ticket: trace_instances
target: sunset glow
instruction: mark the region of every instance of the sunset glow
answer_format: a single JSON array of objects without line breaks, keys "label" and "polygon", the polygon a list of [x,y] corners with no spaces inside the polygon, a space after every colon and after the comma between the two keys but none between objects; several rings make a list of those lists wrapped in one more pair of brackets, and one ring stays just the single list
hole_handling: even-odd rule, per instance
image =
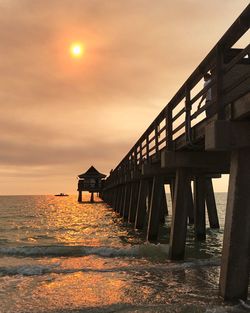
[{"label": "sunset glow", "polygon": [[80,43],[72,43],[70,47],[70,52],[72,57],[77,58],[83,57],[82,56],[84,52],[84,48],[82,44]]},{"label": "sunset glow", "polygon": [[[87,169],[92,164],[102,172],[108,174],[121,160],[183,84],[216,43],[249,3],[247,0],[227,1],[157,1],[157,6],[152,0],[124,1],[120,0],[98,1],[89,0],[79,1],[7,1],[0,0],[1,38],[0,60],[1,72],[1,91],[0,96],[1,104],[0,127],[1,136],[0,173],[0,191],[1,195],[24,194],[56,194],[62,192],[69,194],[77,194],[75,176]],[[228,176],[223,175],[222,180],[214,179],[216,191],[227,191]],[[196,94],[203,82],[201,79],[200,85],[193,87],[191,97]],[[237,47],[241,49],[245,45],[237,43]],[[193,106],[192,115],[196,112],[197,107]],[[199,123],[197,118],[191,123]]]}]

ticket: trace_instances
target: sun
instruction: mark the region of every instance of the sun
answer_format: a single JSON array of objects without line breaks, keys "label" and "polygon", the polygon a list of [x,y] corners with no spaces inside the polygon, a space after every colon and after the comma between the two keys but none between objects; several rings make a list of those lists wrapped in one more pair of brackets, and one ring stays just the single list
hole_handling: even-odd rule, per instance
[{"label": "sun", "polygon": [[77,42],[70,44],[70,53],[73,58],[81,58],[84,52],[84,47],[82,43],[75,43]]}]

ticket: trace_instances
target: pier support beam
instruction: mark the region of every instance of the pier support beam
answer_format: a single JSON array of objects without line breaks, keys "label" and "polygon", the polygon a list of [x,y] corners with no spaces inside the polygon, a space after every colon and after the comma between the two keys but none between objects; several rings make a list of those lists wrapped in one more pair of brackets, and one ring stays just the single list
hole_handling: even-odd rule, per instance
[{"label": "pier support beam", "polygon": [[170,187],[171,199],[172,204],[174,201],[174,194],[175,182],[175,178],[173,178],[170,183]]},{"label": "pier support beam", "polygon": [[123,185],[120,185],[119,188],[119,196],[117,200],[116,208],[116,212],[120,213],[122,200],[123,194]]},{"label": "pier support beam", "polygon": [[[162,176],[154,176],[153,181],[151,195],[149,210],[148,224],[147,233],[147,240],[152,241],[153,241],[157,240],[158,234],[161,211],[162,199],[162,186],[164,185],[164,181]],[[166,202],[166,197],[165,200]]]},{"label": "pier support beam", "polygon": [[135,228],[138,229],[142,229],[143,227],[146,214],[146,207],[147,189],[147,181],[142,179],[141,178],[140,182],[138,194],[137,207],[136,211]]},{"label": "pier support beam", "polygon": [[82,202],[82,190],[79,190],[78,197],[78,202]]},{"label": "pier support beam", "polygon": [[147,212],[149,212],[150,208],[151,201],[152,195],[153,183],[153,179],[149,179],[147,182],[147,195],[146,202]]},{"label": "pier support beam", "polygon": [[139,181],[138,183],[137,181],[132,183],[131,192],[129,208],[128,221],[132,223],[136,222],[135,221],[136,215],[137,203],[138,199],[139,185]]},{"label": "pier support beam", "polygon": [[194,182],[194,218],[195,232],[195,236],[197,240],[205,240],[206,238],[206,230],[205,209],[205,178],[202,174],[202,176],[199,176],[195,177]]},{"label": "pier support beam", "polygon": [[122,216],[125,221],[128,220],[129,208],[131,193],[131,183],[126,183],[125,187],[124,200],[123,205]]},{"label": "pier support beam", "polygon": [[121,193],[118,206],[117,210],[119,213],[121,217],[123,213],[124,200],[126,191],[126,187],[124,183],[121,187]]},{"label": "pier support beam", "polygon": [[189,172],[187,168],[179,168],[176,172],[176,177],[175,181],[174,194],[172,214],[172,221],[170,237],[169,257],[173,260],[183,260],[185,253],[185,249],[187,226],[187,222],[188,204],[187,197],[188,199],[190,181]]},{"label": "pier support beam", "polygon": [[191,180],[188,184],[188,192],[187,190],[188,194],[187,200],[188,202],[188,221],[189,225],[193,225],[194,223],[194,204],[192,191],[191,184]]},{"label": "pier support beam", "polygon": [[205,193],[207,210],[209,222],[210,224],[210,228],[217,229],[221,228],[220,227],[219,222],[216,205],[213,187],[211,178],[206,178],[205,183],[206,190]]},{"label": "pier support beam", "polygon": [[160,216],[160,223],[164,224],[165,222],[165,216],[168,215],[168,209],[166,196],[164,184],[163,184],[161,188],[162,189],[161,191],[162,195],[160,195],[161,197]]},{"label": "pier support beam", "polygon": [[115,197],[113,209],[117,212],[118,205],[120,196],[120,186],[117,186],[115,189]]},{"label": "pier support beam", "polygon": [[92,203],[94,203],[94,194],[95,193],[91,192],[91,196],[90,201]]},{"label": "pier support beam", "polygon": [[226,300],[247,299],[248,289],[248,283],[250,271],[250,192],[249,188],[250,174],[249,159],[250,161],[250,148],[244,148],[232,152],[231,160],[230,177],[228,193],[226,216],[225,225],[220,278],[220,293]]}]

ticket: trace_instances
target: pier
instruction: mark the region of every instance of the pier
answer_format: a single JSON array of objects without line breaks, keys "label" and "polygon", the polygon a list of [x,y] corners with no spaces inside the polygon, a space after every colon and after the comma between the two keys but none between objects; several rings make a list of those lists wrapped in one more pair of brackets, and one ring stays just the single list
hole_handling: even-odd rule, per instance
[{"label": "pier", "polygon": [[[138,230],[147,225],[146,240],[157,241],[159,227],[168,213],[164,186],[169,184],[172,198],[172,215],[169,256],[170,260],[183,260],[185,255],[187,224],[194,224],[196,241],[206,240],[206,228],[205,217],[207,212],[211,228],[220,228],[219,224],[212,181],[213,178],[219,178],[223,174],[230,174],[220,278],[220,294],[226,300],[247,299],[250,268],[250,124],[250,52],[249,37],[250,9],[249,4],[242,13],[194,71],[121,161],[110,174],[101,193],[102,199]],[[203,86],[203,78],[208,72],[211,79]],[[243,37],[243,42],[237,42]]]},{"label": "pier", "polygon": [[101,173],[95,168],[92,165],[86,172],[79,175],[78,176],[78,189],[77,187],[78,195],[78,202],[82,202],[82,193],[83,191],[87,191],[91,194],[90,201],[92,204],[94,201],[94,193],[95,193],[99,194],[102,190],[104,182],[104,177],[105,179],[106,175]]}]

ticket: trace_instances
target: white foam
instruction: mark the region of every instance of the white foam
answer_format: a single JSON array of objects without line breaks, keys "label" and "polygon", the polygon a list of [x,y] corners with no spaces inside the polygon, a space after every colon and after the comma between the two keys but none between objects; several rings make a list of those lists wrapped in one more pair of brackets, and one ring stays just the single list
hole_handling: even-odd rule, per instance
[{"label": "white foam", "polygon": [[239,304],[234,305],[230,306],[228,305],[222,306],[218,306],[206,309],[205,313],[236,313],[249,312],[250,306],[248,303],[240,299],[239,300]]},{"label": "white foam", "polygon": [[197,268],[197,266],[201,266],[201,267],[213,265],[218,265],[216,261],[212,262],[208,262],[205,260],[203,260],[207,262],[200,262],[195,261],[191,262],[168,263],[152,264],[134,264],[130,262],[127,266],[119,266],[115,265],[110,267],[100,269],[98,268],[85,267],[81,268],[62,268],[60,262],[56,262],[48,264],[40,264],[38,265],[30,264],[11,266],[0,267],[0,276],[15,276],[13,275],[31,276],[44,275],[53,273],[56,274],[67,274],[79,272],[96,272],[100,273],[115,272],[128,272],[132,271],[141,272],[148,271],[159,272],[164,273],[174,271],[184,270],[187,268]]},{"label": "white foam", "polygon": [[127,248],[111,247],[100,247],[78,246],[31,246],[9,247],[0,247],[0,254],[4,255],[25,256],[33,257],[46,256],[75,256],[98,255],[104,257],[143,257],[166,256],[168,252],[168,245],[164,245],[160,244],[156,245],[147,243],[147,244],[132,246]]},{"label": "white foam", "polygon": [[54,264],[52,264],[48,266],[42,265],[25,265],[12,267],[8,267],[0,268],[0,273],[3,277],[5,275],[9,276],[20,275],[24,276],[28,276],[45,275],[43,274],[51,273],[55,271],[54,268],[58,265]]},{"label": "white foam", "polygon": [[248,310],[250,310],[250,305],[248,303],[241,299],[239,299],[239,301],[242,307]]},{"label": "white foam", "polygon": [[[155,258],[167,261],[168,255],[168,245],[147,243],[145,244],[123,248],[115,247],[101,247],[79,246],[30,246],[8,247],[0,247],[0,254],[5,255],[28,257],[70,257],[75,256],[79,257],[93,255],[110,258],[110,257],[147,258]],[[129,263],[129,266],[121,267],[115,266],[111,268],[102,269],[86,268],[68,268],[70,269],[60,268],[60,263],[56,263],[41,265],[27,264],[8,267],[0,267],[0,276],[10,275],[8,276],[17,275],[31,276],[34,275],[42,275],[52,273],[68,273],[92,271],[112,272],[123,271],[132,271],[155,270],[165,272],[197,267],[212,266],[216,266],[220,265],[220,259],[214,258],[215,259],[191,260],[192,261],[178,262],[151,263],[146,265],[144,264],[139,265],[137,264]]]}]

